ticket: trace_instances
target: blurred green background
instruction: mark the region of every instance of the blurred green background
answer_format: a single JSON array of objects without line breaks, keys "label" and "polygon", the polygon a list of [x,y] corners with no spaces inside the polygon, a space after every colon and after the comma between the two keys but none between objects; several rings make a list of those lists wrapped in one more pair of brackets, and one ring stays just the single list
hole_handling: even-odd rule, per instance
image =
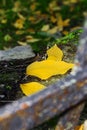
[{"label": "blurred green background", "polygon": [[87,0],[61,0],[63,1],[57,0],[43,0],[45,1],[39,0],[26,0],[28,1],[20,0],[1,0],[0,3],[0,49],[8,49],[14,46],[20,45],[24,45],[31,44],[34,48],[34,49],[37,53],[41,47],[41,49],[47,46],[47,44],[62,36],[69,34],[72,31],[81,27],[82,27],[84,19],[84,15],[85,17],[87,14]]}]

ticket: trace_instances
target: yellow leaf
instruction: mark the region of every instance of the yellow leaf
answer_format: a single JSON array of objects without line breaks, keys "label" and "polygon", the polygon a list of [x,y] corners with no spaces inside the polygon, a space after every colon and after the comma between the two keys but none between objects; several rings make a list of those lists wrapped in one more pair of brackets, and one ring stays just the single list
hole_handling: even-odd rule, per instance
[{"label": "yellow leaf", "polygon": [[65,30],[61,33],[63,33],[65,35],[69,34],[69,32]]},{"label": "yellow leaf", "polygon": [[18,12],[20,11],[21,7],[21,2],[19,1],[15,1],[14,4],[14,8],[13,6],[12,11],[19,13]]},{"label": "yellow leaf", "polygon": [[53,1],[49,2],[49,8],[52,9],[57,5],[56,1]]},{"label": "yellow leaf", "polygon": [[54,23],[58,20],[53,16],[51,16],[50,18],[52,23]]},{"label": "yellow leaf", "polygon": [[47,24],[48,25],[44,25],[41,29],[41,31],[47,31],[49,29],[49,25]]},{"label": "yellow leaf", "polygon": [[24,31],[22,30],[17,30],[15,33],[18,35],[20,35],[24,33]]},{"label": "yellow leaf", "polygon": [[23,45],[24,46],[28,44],[25,42],[18,41],[16,42],[20,45]]},{"label": "yellow leaf", "polygon": [[71,28],[70,32],[71,30],[71,32],[81,28],[80,26],[76,26],[76,27]]},{"label": "yellow leaf", "polygon": [[53,34],[57,32],[58,31],[58,27],[56,26],[52,28],[47,31],[49,34]]},{"label": "yellow leaf", "polygon": [[36,5],[37,5],[34,1],[33,4],[30,5],[30,10],[35,11],[36,7]]},{"label": "yellow leaf", "polygon": [[63,20],[61,15],[58,15],[58,22],[57,20],[58,30],[61,31],[62,31],[64,27],[69,26],[70,19]]},{"label": "yellow leaf", "polygon": [[20,85],[20,86],[24,94],[28,96],[29,95],[34,94],[46,88],[45,86],[39,83],[35,82],[29,82],[31,83],[21,84]]},{"label": "yellow leaf", "polygon": [[63,4],[66,5],[70,5],[70,1],[63,1]]},{"label": "yellow leaf", "polygon": [[87,11],[84,11],[83,13],[84,17],[87,17]]},{"label": "yellow leaf", "polygon": [[33,36],[32,35],[28,35],[27,34],[26,39],[30,39],[28,40],[33,39]]},{"label": "yellow leaf", "polygon": [[33,38],[26,41],[29,42],[31,43],[40,41],[40,39]]},{"label": "yellow leaf", "polygon": [[22,15],[23,14],[18,13],[18,17],[23,20],[27,19]]},{"label": "yellow leaf", "polygon": [[24,20],[19,18],[19,20],[18,18],[14,24],[14,28],[15,27],[19,29],[22,29],[23,28]]},{"label": "yellow leaf", "polygon": [[71,3],[77,3],[79,1],[77,0],[70,0]]},{"label": "yellow leaf", "polygon": [[37,42],[41,39],[39,39],[35,38],[30,35],[26,36],[26,42],[32,42],[30,43]]},{"label": "yellow leaf", "polygon": [[53,12],[56,11],[60,10],[62,8],[58,5],[57,1],[52,1],[50,2],[49,3],[49,10]]},{"label": "yellow leaf", "polygon": [[[61,50],[56,46],[58,45],[55,45],[47,51],[48,56],[47,60],[40,61],[34,62],[27,67],[26,70],[26,74],[29,75],[38,77],[44,80],[48,79],[49,78],[54,75],[63,74],[65,73],[74,66],[74,64],[65,62],[63,61],[61,61],[63,56],[63,54]],[[36,93],[41,90],[45,88],[45,86],[36,82],[30,82],[32,83],[21,84],[20,86],[22,90],[25,95],[30,95]],[[30,37],[31,36],[27,37],[30,38]]]},{"label": "yellow leaf", "polygon": [[29,21],[34,22],[35,22],[36,18],[35,20],[35,17],[31,16],[29,17]]},{"label": "yellow leaf", "polygon": [[35,62],[33,63],[28,66],[26,70],[26,74],[29,75],[35,76],[45,80],[46,79],[47,79],[54,75],[63,74],[65,73],[75,65],[62,61],[58,61],[58,62],[54,60],[43,60],[45,61]]},{"label": "yellow leaf", "polygon": [[5,47],[4,45],[3,49],[6,50],[7,50],[11,49],[10,45],[9,47]]},{"label": "yellow leaf", "polygon": [[64,19],[63,25],[64,27],[69,26],[70,19],[66,19],[65,21]]},{"label": "yellow leaf", "polygon": [[7,19],[2,19],[1,22],[2,23],[4,24],[7,23]]},{"label": "yellow leaf", "polygon": [[27,32],[31,33],[29,32],[33,33],[36,31],[32,28],[28,28],[30,29],[27,29]]},{"label": "yellow leaf", "polygon": [[57,23],[58,27],[58,30],[61,31],[63,30],[63,20],[61,16],[62,15],[58,15],[58,19]]},{"label": "yellow leaf", "polygon": [[77,130],[83,130],[83,126],[84,128],[83,124],[80,126],[78,126],[74,129]]},{"label": "yellow leaf", "polygon": [[59,48],[58,48],[56,44],[48,50],[47,51],[48,58],[46,59],[51,60],[55,60],[58,61],[56,60],[61,61],[62,60],[63,54],[62,50]]},{"label": "yellow leaf", "polygon": [[35,11],[35,15],[41,16],[39,15],[41,15],[41,11],[40,10],[36,10],[38,11]]}]

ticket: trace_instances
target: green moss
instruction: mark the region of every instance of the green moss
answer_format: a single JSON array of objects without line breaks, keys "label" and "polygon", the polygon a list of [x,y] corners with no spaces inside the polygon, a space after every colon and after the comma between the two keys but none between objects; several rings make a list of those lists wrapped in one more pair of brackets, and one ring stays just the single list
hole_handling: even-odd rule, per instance
[{"label": "green moss", "polygon": [[12,88],[9,84],[8,86],[7,84],[6,89],[11,90]]},{"label": "green moss", "polygon": [[66,44],[71,44],[78,45],[79,38],[81,34],[83,31],[82,29],[77,29],[79,30],[76,30],[63,37],[56,39],[57,40],[52,43],[49,43],[48,46],[50,47],[55,44],[59,45]]},{"label": "green moss", "polygon": [[60,43],[64,44],[68,43],[72,41],[74,45],[75,44],[78,44],[79,36],[82,32],[84,30],[80,29],[78,30],[77,30],[68,34],[68,35],[62,38],[58,39],[57,40],[57,44],[62,44]]},{"label": "green moss", "polygon": [[18,74],[16,72],[12,72],[10,73],[1,73],[0,76],[0,82],[6,82],[11,81],[18,80]]}]

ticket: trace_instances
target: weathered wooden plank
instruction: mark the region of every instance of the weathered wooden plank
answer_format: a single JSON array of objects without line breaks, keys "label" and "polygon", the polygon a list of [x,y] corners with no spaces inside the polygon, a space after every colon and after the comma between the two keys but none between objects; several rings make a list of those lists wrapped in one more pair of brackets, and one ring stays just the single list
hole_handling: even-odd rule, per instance
[{"label": "weathered wooden plank", "polygon": [[[76,77],[68,76],[70,77],[66,77],[65,80],[62,80],[59,82],[38,93],[29,97],[27,97],[23,99],[17,101],[12,104],[6,106],[1,109],[0,110],[0,126],[1,130],[8,129],[6,130],[11,130],[13,127],[13,130],[31,129],[32,128],[55,116],[55,115],[59,115],[63,112],[71,107],[72,107],[78,103],[82,100],[87,96],[87,78],[82,81],[76,81]],[[7,128],[5,127],[8,126]],[[71,82],[68,82],[69,81]]]},{"label": "weathered wooden plank", "polygon": [[78,104],[74,107],[71,108],[73,109],[70,109],[63,113],[61,117],[60,117],[56,126],[55,130],[62,130],[60,129],[65,130],[75,130],[75,126],[77,126],[79,121],[80,115],[84,107],[84,103],[85,105],[84,101],[83,103]]}]

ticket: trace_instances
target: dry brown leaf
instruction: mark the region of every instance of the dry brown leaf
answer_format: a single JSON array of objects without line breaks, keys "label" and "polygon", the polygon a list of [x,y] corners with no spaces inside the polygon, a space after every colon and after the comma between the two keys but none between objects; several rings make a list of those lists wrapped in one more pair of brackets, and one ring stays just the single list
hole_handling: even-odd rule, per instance
[{"label": "dry brown leaf", "polygon": [[30,5],[30,10],[33,11],[35,11],[37,4],[38,3],[34,2]]},{"label": "dry brown leaf", "polygon": [[36,21],[36,18],[34,16],[30,16],[28,19],[29,21],[34,22]]}]

